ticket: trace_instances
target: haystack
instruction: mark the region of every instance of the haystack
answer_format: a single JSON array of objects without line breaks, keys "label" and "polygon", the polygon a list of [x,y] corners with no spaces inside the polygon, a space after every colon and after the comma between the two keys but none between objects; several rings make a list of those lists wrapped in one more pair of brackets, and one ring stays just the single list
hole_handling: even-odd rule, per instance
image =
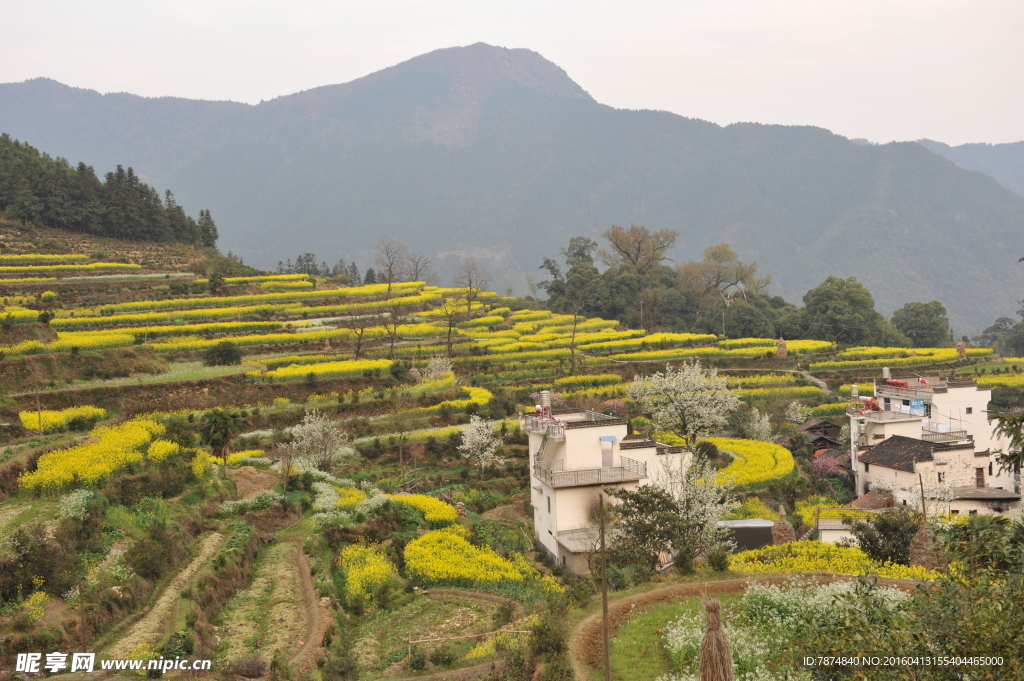
[{"label": "haystack", "polygon": [[785,509],[780,504],[779,509],[779,519],[772,525],[772,535],[774,544],[777,545],[796,541],[795,531],[791,523],[785,517]]},{"label": "haystack", "polygon": [[704,603],[705,615],[707,623],[707,630],[701,645],[699,657],[699,671],[701,681],[733,681],[731,653],[722,625],[721,614],[721,603],[715,599],[706,599]]},{"label": "haystack", "polygon": [[925,522],[914,536],[910,544],[909,558],[911,566],[920,566],[933,571],[945,564],[946,558],[943,550],[932,527]]}]

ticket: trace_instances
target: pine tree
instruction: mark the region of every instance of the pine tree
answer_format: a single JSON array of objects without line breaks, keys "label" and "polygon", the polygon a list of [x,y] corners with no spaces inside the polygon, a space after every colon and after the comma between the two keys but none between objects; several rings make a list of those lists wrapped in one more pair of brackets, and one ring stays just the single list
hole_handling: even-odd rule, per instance
[{"label": "pine tree", "polygon": [[363,283],[364,285],[377,284],[377,278],[373,268],[372,267],[367,270]]},{"label": "pine tree", "polygon": [[214,248],[219,236],[215,223],[210,213],[209,209],[200,210],[198,224],[200,235],[200,242],[203,247],[210,248]]},{"label": "pine tree", "polygon": [[348,273],[352,285],[358,285],[361,279],[359,269],[354,260],[349,266]]}]

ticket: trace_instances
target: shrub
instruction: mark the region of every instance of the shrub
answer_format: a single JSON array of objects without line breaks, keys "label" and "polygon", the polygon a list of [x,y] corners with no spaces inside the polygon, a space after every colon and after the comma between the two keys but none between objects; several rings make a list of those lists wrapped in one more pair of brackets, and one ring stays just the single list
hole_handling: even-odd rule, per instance
[{"label": "shrub", "polygon": [[458,657],[456,653],[451,646],[443,645],[434,649],[430,654],[429,659],[435,665],[441,667],[448,667],[452,665],[457,661]]},{"label": "shrub", "polygon": [[234,662],[233,667],[234,673],[245,678],[259,678],[265,676],[267,672],[267,666],[265,662],[257,656],[243,658]]},{"label": "shrub", "polygon": [[410,670],[417,671],[422,671],[426,666],[427,658],[425,653],[417,646],[413,646],[409,658],[408,666]]},{"label": "shrub", "polygon": [[217,366],[238,365],[241,363],[242,353],[238,345],[230,341],[225,340],[220,342],[204,351],[203,356],[204,365],[209,366]]},{"label": "shrub", "polygon": [[721,572],[727,570],[729,566],[729,552],[727,548],[723,546],[717,546],[707,554],[707,563],[714,571]]}]

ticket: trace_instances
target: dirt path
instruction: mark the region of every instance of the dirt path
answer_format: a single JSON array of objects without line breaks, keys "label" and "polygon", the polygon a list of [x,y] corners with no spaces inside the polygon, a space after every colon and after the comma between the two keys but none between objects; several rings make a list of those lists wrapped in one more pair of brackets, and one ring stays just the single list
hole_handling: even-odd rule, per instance
[{"label": "dirt path", "polygon": [[291,664],[297,664],[300,668],[304,668],[308,662],[315,660],[315,656],[307,653],[312,649],[319,649],[329,621],[330,615],[325,606],[321,605],[310,574],[310,567],[302,549],[301,541],[296,538],[295,566],[303,605],[306,615],[307,623],[306,627],[305,644],[291,660]]},{"label": "dirt path", "polygon": [[302,549],[295,542],[279,541],[265,548],[258,560],[256,571],[249,585],[230,599],[223,612],[223,622],[219,634],[226,645],[218,657],[228,663],[256,654],[268,664],[278,651],[289,657],[302,650],[301,642],[306,643],[308,614],[302,587],[302,581],[296,570],[296,553]]},{"label": "dirt path", "polygon": [[203,541],[196,557],[168,584],[159,598],[149,611],[122,637],[105,651],[109,658],[125,658],[142,641],[153,645],[164,632],[166,620],[181,598],[181,593],[204,565],[208,564],[225,539],[221,534],[213,533]]}]

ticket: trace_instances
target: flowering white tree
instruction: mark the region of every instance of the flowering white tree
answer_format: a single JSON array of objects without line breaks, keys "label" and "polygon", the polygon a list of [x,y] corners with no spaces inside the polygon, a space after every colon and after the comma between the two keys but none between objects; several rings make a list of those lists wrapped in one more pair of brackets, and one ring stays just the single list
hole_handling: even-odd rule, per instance
[{"label": "flowering white tree", "polygon": [[789,422],[798,425],[810,418],[811,410],[803,405],[799,401],[793,400],[787,406],[785,412],[785,419]]},{"label": "flowering white tree", "polygon": [[772,433],[771,428],[770,418],[768,414],[761,414],[756,407],[751,409],[748,419],[747,428],[747,434],[750,439],[768,442],[771,438]]},{"label": "flowering white tree", "polygon": [[470,423],[462,432],[462,443],[458,447],[462,454],[463,458],[475,458],[480,469],[497,465],[503,462],[503,458],[498,454],[499,438],[494,434],[493,423],[474,415],[470,418]]},{"label": "flowering white tree", "polygon": [[426,372],[427,378],[434,380],[440,379],[445,373],[453,371],[453,366],[452,362],[449,358],[441,356],[433,356],[428,363]]},{"label": "flowering white tree", "polygon": [[302,423],[292,429],[294,449],[299,458],[311,467],[329,473],[339,452],[349,444],[349,436],[324,414],[314,409],[305,413]]},{"label": "flowering white tree", "polygon": [[675,499],[679,514],[690,529],[684,546],[673,547],[684,560],[709,551],[723,543],[727,530],[717,525],[725,514],[738,505],[729,482],[719,479],[718,472],[709,461],[699,458],[670,457],[662,463],[661,469],[655,472],[652,483],[662,489]]},{"label": "flowering white tree", "polygon": [[727,386],[727,378],[718,377],[716,368],[705,370],[698,360],[683,364],[677,369],[667,365],[664,372],[659,372],[647,377],[636,376],[627,389],[627,395],[638,403],[651,418],[658,429],[675,433],[691,446],[698,439],[726,426],[728,415],[740,407],[741,401]]}]

